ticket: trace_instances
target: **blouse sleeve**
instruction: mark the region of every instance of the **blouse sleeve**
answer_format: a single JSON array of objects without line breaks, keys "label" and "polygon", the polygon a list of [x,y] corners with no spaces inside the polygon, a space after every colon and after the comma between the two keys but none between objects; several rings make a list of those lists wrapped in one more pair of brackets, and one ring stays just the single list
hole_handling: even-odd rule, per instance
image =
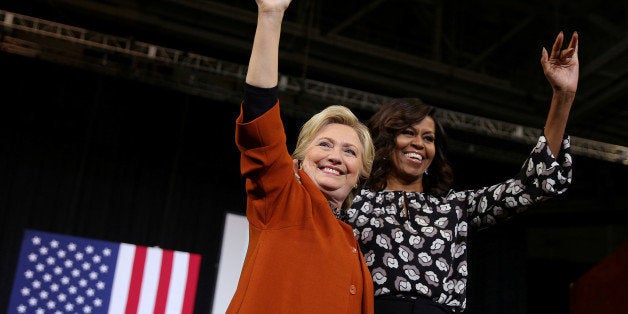
[{"label": "blouse sleeve", "polygon": [[249,122],[260,116],[272,108],[278,100],[278,87],[266,88],[257,87],[244,82],[244,97],[242,103],[242,110],[243,122]]},{"label": "blouse sleeve", "polygon": [[483,188],[452,193],[446,197],[450,198],[465,199],[468,219],[473,227],[480,227],[492,225],[528,208],[533,205],[565,193],[572,181],[572,157],[570,153],[570,138],[567,134],[563,139],[558,157],[552,155],[544,135],[541,135],[537,143],[517,175],[503,182]]}]

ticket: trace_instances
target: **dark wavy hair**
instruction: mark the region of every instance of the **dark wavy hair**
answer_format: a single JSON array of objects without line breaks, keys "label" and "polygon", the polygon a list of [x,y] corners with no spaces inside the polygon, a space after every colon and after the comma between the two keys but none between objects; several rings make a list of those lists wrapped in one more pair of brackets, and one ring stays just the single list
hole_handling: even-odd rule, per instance
[{"label": "dark wavy hair", "polygon": [[387,177],[393,166],[391,159],[391,155],[395,147],[395,138],[405,129],[421,121],[426,117],[431,117],[435,123],[435,156],[429,168],[429,174],[423,174],[423,184],[424,192],[437,196],[443,196],[450,190],[453,184],[453,171],[446,158],[446,135],[442,126],[434,116],[436,108],[425,103],[417,98],[397,98],[387,102],[368,120],[367,125],[371,133],[375,147],[375,156],[370,177],[366,180],[365,185],[369,189],[377,191],[384,190],[387,184]]}]

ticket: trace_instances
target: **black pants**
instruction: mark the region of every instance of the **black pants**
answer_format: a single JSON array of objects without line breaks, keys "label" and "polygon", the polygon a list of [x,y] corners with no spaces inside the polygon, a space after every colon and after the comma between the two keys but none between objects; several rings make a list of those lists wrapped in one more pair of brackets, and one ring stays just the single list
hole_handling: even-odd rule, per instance
[{"label": "black pants", "polygon": [[453,313],[443,305],[426,298],[419,298],[415,300],[411,299],[407,299],[391,296],[384,296],[382,297],[375,297],[374,306],[374,310],[375,314],[402,314],[406,313],[411,314],[449,314]]}]

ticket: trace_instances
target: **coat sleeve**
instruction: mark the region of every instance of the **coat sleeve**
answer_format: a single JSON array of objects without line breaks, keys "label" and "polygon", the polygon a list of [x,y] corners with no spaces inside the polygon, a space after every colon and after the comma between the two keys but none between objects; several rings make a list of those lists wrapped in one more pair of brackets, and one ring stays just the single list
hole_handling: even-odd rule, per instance
[{"label": "coat sleeve", "polygon": [[294,174],[291,157],[288,152],[286,144],[286,137],[280,115],[278,101],[272,108],[260,116],[249,122],[244,123],[241,113],[236,122],[236,144],[241,153],[240,163],[241,173],[246,182],[247,206],[247,217],[250,223],[260,228],[279,228],[301,223],[306,212],[302,205],[309,196],[298,182]]}]

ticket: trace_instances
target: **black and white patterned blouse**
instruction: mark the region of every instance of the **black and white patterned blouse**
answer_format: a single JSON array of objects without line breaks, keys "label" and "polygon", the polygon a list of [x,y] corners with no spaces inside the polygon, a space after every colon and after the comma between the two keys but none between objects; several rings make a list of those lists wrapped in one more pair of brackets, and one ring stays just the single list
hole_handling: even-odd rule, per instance
[{"label": "black and white patterned blouse", "polygon": [[423,193],[384,190],[377,192],[364,189],[355,197],[346,221],[353,227],[372,275],[376,295],[398,295],[412,298],[424,294],[437,302],[445,305],[454,312],[462,312],[466,306],[467,268],[467,232],[470,227],[476,228],[490,226],[534,204],[565,192],[571,182],[572,173],[569,136],[564,137],[558,160],[553,157],[547,145],[545,136],[541,136],[519,173],[509,180],[490,186],[472,190],[450,191],[446,196],[436,197]]}]

